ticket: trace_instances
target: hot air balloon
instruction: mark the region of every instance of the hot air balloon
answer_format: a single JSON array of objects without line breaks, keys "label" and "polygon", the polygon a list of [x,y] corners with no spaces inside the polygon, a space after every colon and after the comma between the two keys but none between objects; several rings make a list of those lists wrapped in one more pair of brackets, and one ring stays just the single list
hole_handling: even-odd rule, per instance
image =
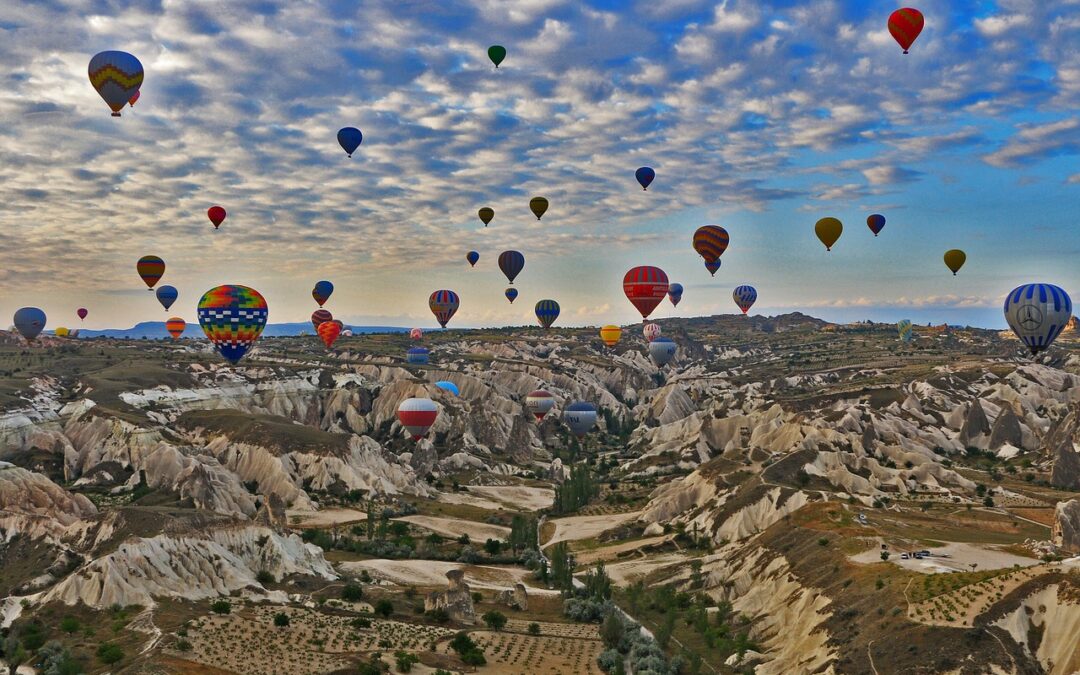
[{"label": "hot air balloon", "polygon": [[961,250],[957,249],[953,249],[947,251],[944,255],[944,261],[947,267],[953,272],[954,276],[965,263],[966,261],[966,254]]},{"label": "hot air balloon", "polygon": [[337,137],[338,142],[350,158],[355,150],[362,144],[363,136],[359,129],[352,127],[346,127],[339,130]]},{"label": "hot air balloon", "polygon": [[563,413],[562,417],[572,431],[579,439],[582,438],[595,426],[597,418],[597,408],[590,403],[578,401],[567,407]]},{"label": "hot air balloon", "polygon": [[677,346],[675,342],[669,338],[665,337],[659,337],[649,343],[649,353],[652,360],[658,367],[662,367],[673,359],[677,350]]},{"label": "hot air balloon", "polygon": [[704,259],[706,263],[717,262],[728,246],[729,242],[729,235],[723,227],[712,225],[699,227],[695,232],[693,238],[693,247]]},{"label": "hot air balloon", "polygon": [[312,313],[311,317],[311,321],[315,330],[317,332],[320,325],[325,322],[334,320],[333,319],[332,313],[324,309],[319,309]]},{"label": "hot air balloon", "polygon": [[160,257],[149,255],[139,259],[137,263],[137,272],[147,286],[149,290],[152,290],[154,285],[158,282],[165,272],[165,263]]},{"label": "hot air balloon", "polygon": [[414,340],[421,340],[423,336],[423,330],[420,328],[412,328],[409,334],[410,338]]},{"label": "hot air balloon", "polygon": [[827,251],[831,251],[831,247],[840,237],[843,229],[841,221],[832,217],[826,217],[817,221],[815,225],[815,231],[818,237],[827,248]]},{"label": "hot air balloon", "polygon": [[539,221],[549,207],[549,203],[547,199],[543,197],[535,197],[530,200],[529,207]]},{"label": "hot air balloon", "polygon": [[677,306],[682,299],[683,291],[684,290],[682,285],[678,283],[670,283],[668,290],[668,298],[673,306]]},{"label": "hot air balloon", "polygon": [[334,286],[330,281],[322,280],[316,283],[311,293],[313,298],[321,308],[334,291]]},{"label": "hot air balloon", "polygon": [[136,91],[134,95],[128,100],[129,107],[134,107],[135,103],[139,100],[140,96],[140,91]]},{"label": "hot air balloon", "polygon": [[417,365],[428,365],[430,353],[427,348],[419,347],[414,347],[407,350],[406,359],[407,363]]},{"label": "hot air balloon", "polygon": [[318,335],[323,342],[327,349],[330,349],[338,338],[343,328],[342,322],[334,320],[329,320],[321,323],[315,328]]},{"label": "hot air balloon", "polygon": [[448,290],[437,290],[430,295],[429,300],[429,307],[439,323],[441,327],[445,328],[458,309],[460,304],[459,297],[455,292]]},{"label": "hot air balloon", "polygon": [[186,322],[184,319],[177,317],[172,317],[166,321],[166,331],[172,336],[174,340],[180,338],[186,328]]},{"label": "hot air balloon", "polygon": [[460,396],[460,391],[457,385],[450,381],[443,380],[435,382],[435,386],[448,392],[449,392],[455,396]]},{"label": "hot air balloon", "polygon": [[268,306],[262,295],[254,289],[239,285],[222,285],[205,292],[198,304],[198,320],[204,332],[222,356],[232,364],[236,364],[244,357],[260,336],[268,319]]},{"label": "hot air balloon", "polygon": [[225,219],[227,214],[223,207],[215,205],[209,208],[207,212],[207,216],[217,230],[220,225]]},{"label": "hot air balloon", "polygon": [[646,319],[666,296],[669,286],[668,278],[665,272],[658,267],[650,266],[640,266],[631,269],[624,275],[623,286],[625,295],[641,314]]},{"label": "hot air balloon", "polygon": [[874,233],[875,237],[877,236],[886,224],[886,220],[884,216],[879,214],[873,214],[867,217],[867,224],[870,230]]},{"label": "hot air balloon", "polygon": [[505,296],[509,301],[511,305],[518,296],[518,289],[510,287],[505,290]]},{"label": "hot air balloon", "polygon": [[495,213],[493,209],[489,207],[483,207],[478,210],[478,215],[480,219],[486,227],[491,221],[494,217]]},{"label": "hot air balloon", "polygon": [[600,337],[601,339],[607,347],[615,347],[618,343],[621,336],[622,330],[619,326],[613,325],[604,325],[600,331]]},{"label": "hot air balloon", "polygon": [[652,183],[655,177],[655,172],[651,167],[644,166],[637,169],[635,173],[635,177],[644,190],[647,190],[648,186]]},{"label": "hot air balloon", "polygon": [[1029,349],[1033,356],[1047,349],[1064,329],[1072,316],[1071,299],[1064,290],[1055,285],[1040,283],[1030,283],[1015,288],[1005,297],[1004,308],[1005,318],[1014,332]]},{"label": "hot air balloon", "polygon": [[497,45],[493,45],[489,47],[487,52],[490,59],[497,68],[505,58],[507,52],[503,46]]},{"label": "hot air balloon", "polygon": [[547,331],[558,317],[560,312],[560,306],[556,301],[549,299],[544,299],[537,302],[535,306],[535,314],[541,326]]},{"label": "hot air balloon", "polygon": [[41,309],[34,307],[23,307],[16,311],[14,315],[13,322],[17,331],[28,341],[35,339],[39,335],[46,325],[46,315]]},{"label": "hot air balloon", "polygon": [[89,61],[88,73],[91,84],[110,108],[114,117],[120,117],[120,111],[138,92],[143,82],[144,76],[143,66],[135,56],[121,51],[104,51],[97,54]]},{"label": "hot air balloon", "polygon": [[431,400],[427,398],[408,398],[400,404],[397,411],[397,416],[400,423],[410,434],[413,440],[418,440],[426,435],[428,431],[438,417],[438,406]]},{"label": "hot air balloon", "polygon": [[498,259],[499,266],[511,285],[514,280],[523,269],[525,264],[525,259],[522,253],[515,250],[509,250],[501,253]]},{"label": "hot air balloon", "polygon": [[57,337],[61,337],[65,338],[69,336],[69,329],[65,327],[59,327],[55,329],[54,334]]},{"label": "hot air balloon", "polygon": [[905,319],[897,322],[897,328],[900,339],[904,342],[911,342],[913,338],[913,324],[911,320]]},{"label": "hot air balloon", "polygon": [[662,333],[662,329],[660,325],[656,323],[646,323],[643,327],[643,335],[648,342],[651,342],[660,337]]},{"label": "hot air balloon", "polygon": [[924,18],[919,10],[912,8],[902,8],[893,12],[888,19],[888,30],[902,48],[904,54],[908,54],[910,46],[920,34],[924,26]]},{"label": "hot air balloon", "polygon": [[466,256],[467,261],[469,262],[470,266],[475,266],[476,262],[478,262],[480,256],[478,252],[474,251],[469,251]]},{"label": "hot air balloon", "polygon": [[78,308],[76,313],[80,320],[84,320],[88,315],[88,310],[85,308]]},{"label": "hot air balloon", "polygon": [[156,290],[156,298],[166,311],[174,304],[178,297],[178,290],[174,287],[170,285],[163,285]]},{"label": "hot air balloon", "polygon": [[733,298],[736,304],[742,311],[745,315],[757,299],[757,292],[754,287],[747,285],[740,285],[733,290]]},{"label": "hot air balloon", "polygon": [[535,390],[528,394],[525,401],[526,409],[536,418],[538,422],[543,420],[546,415],[552,410],[555,404],[554,396],[549,392],[545,390]]},{"label": "hot air balloon", "polygon": [[718,259],[714,261],[705,261],[704,265],[709,272],[711,276],[715,276],[716,271],[720,269],[721,265],[721,261]]},{"label": "hot air balloon", "polygon": [[351,329],[346,329],[341,332],[341,337],[353,337],[354,333]]}]

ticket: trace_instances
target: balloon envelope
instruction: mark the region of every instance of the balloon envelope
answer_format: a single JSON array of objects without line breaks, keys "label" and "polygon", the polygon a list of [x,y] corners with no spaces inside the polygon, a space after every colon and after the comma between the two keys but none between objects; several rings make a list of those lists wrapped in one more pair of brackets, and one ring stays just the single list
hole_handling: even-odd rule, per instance
[{"label": "balloon envelope", "polygon": [[493,45],[488,48],[488,55],[490,60],[491,60],[497,69],[505,58],[507,52],[503,46],[497,45]]},{"label": "balloon envelope", "polygon": [[682,285],[678,283],[670,283],[668,290],[668,298],[671,302],[673,306],[677,306],[682,299],[683,291],[684,290]]},{"label": "balloon envelope", "polygon": [[578,438],[582,438],[595,426],[597,418],[597,408],[590,403],[584,402],[576,402],[569,405],[563,413],[563,419]]},{"label": "balloon envelope", "polygon": [[652,183],[655,177],[655,171],[650,167],[645,166],[637,169],[635,173],[635,177],[644,190]]},{"label": "balloon envelope", "polygon": [[728,246],[729,242],[729,236],[726,230],[722,227],[714,225],[707,225],[697,229],[693,237],[693,247],[704,259],[706,263],[718,261]]},{"label": "balloon envelope", "polygon": [[658,267],[650,266],[640,266],[631,269],[624,275],[623,286],[625,295],[641,314],[646,319],[665,297],[668,291],[669,283],[666,273]]},{"label": "balloon envelope", "polygon": [[501,253],[498,260],[499,266],[511,285],[514,280],[523,269],[525,264],[525,259],[522,253],[515,250],[509,250]]},{"label": "balloon envelope", "polygon": [[156,290],[156,298],[166,311],[174,304],[178,297],[178,290],[174,287],[170,285],[163,285]]},{"label": "balloon envelope", "polygon": [[1034,356],[1047,349],[1064,329],[1072,316],[1071,299],[1064,290],[1054,285],[1041,283],[1030,283],[1015,288],[1005,297],[1004,308],[1005,318],[1014,332],[1029,349]]},{"label": "balloon envelope", "polygon": [[450,381],[443,380],[435,382],[435,386],[440,388],[451,393],[455,396],[460,396],[460,391],[457,385]]},{"label": "balloon envelope", "polygon": [[757,299],[757,292],[754,287],[747,285],[741,285],[734,289],[733,294],[733,298],[738,307],[739,307],[745,315]]},{"label": "balloon envelope", "polygon": [[418,340],[422,339],[423,335],[423,330],[419,328],[412,328],[409,334],[411,339]]},{"label": "balloon envelope", "polygon": [[653,361],[658,367],[662,367],[671,361],[674,357],[677,350],[677,346],[675,342],[669,338],[665,337],[658,337],[649,343],[649,354]]},{"label": "balloon envelope", "polygon": [[150,255],[141,257],[137,262],[137,272],[149,289],[152,289],[154,285],[158,282],[165,272],[165,263],[160,257]]},{"label": "balloon envelope", "polygon": [[900,339],[904,342],[910,342],[913,338],[913,324],[911,320],[904,319],[897,322],[897,328]]},{"label": "balloon envelope", "polygon": [[34,307],[23,307],[16,311],[13,318],[13,322],[17,331],[27,340],[32,340],[38,336],[44,328],[46,324],[46,315],[41,309]]},{"label": "balloon envelope", "polygon": [[510,287],[505,290],[505,296],[509,301],[512,304],[519,294],[517,288]]},{"label": "balloon envelope", "polygon": [[419,365],[423,365],[429,363],[429,356],[430,352],[427,348],[419,347],[414,347],[407,350],[406,359],[407,363]]},{"label": "balloon envelope", "polygon": [[470,266],[475,266],[476,262],[478,262],[479,258],[479,253],[475,251],[469,251],[466,256],[467,261],[469,262]]},{"label": "balloon envelope", "polygon": [[330,281],[322,280],[316,283],[312,291],[312,296],[321,308],[334,291],[334,286]]},{"label": "balloon envelope", "polygon": [[489,207],[481,207],[478,212],[478,216],[485,226],[489,224],[494,217],[495,213],[493,209]]},{"label": "balloon envelope", "polygon": [[944,261],[947,267],[953,272],[954,276],[965,263],[966,261],[966,255],[963,250],[955,249],[947,251],[944,255]]},{"label": "balloon envelope", "polygon": [[552,410],[555,404],[554,396],[550,392],[541,389],[533,391],[527,395],[525,404],[527,409],[538,421],[542,421],[547,414]]},{"label": "balloon envelope", "polygon": [[324,309],[319,309],[312,313],[311,320],[313,327],[317,332],[320,325],[325,322],[334,320],[333,319],[332,313]]},{"label": "balloon envelope", "polygon": [[903,49],[903,53],[907,54],[911,45],[920,34],[924,26],[924,18],[919,10],[912,8],[902,8],[893,12],[888,19],[888,28],[892,36]]},{"label": "balloon envelope", "polygon": [[214,226],[216,230],[225,219],[227,214],[224,208],[215,205],[208,209],[207,216]]},{"label": "balloon envelope", "polygon": [[351,157],[353,153],[360,145],[363,139],[363,135],[359,129],[352,127],[346,127],[339,130],[337,135],[337,139],[342,148],[346,151],[348,156]]},{"label": "balloon envelope", "polygon": [[444,329],[458,309],[460,302],[459,297],[455,292],[448,290],[437,290],[430,295],[429,300],[429,307],[439,323]]},{"label": "balloon envelope", "polygon": [[662,329],[660,325],[656,323],[646,323],[643,327],[643,335],[647,341],[651,342],[660,337],[662,333]]},{"label": "balloon envelope", "polygon": [[198,304],[198,320],[204,332],[222,356],[234,365],[246,355],[262,333],[268,319],[268,306],[262,295],[254,289],[239,285],[222,285],[205,292]]},{"label": "balloon envelope", "polygon": [[716,271],[720,269],[721,265],[721,261],[718,259],[714,261],[705,261],[705,268],[709,271],[711,276],[715,276]]},{"label": "balloon envelope", "polygon": [[535,314],[540,324],[545,330],[550,328],[550,327],[558,317],[560,313],[560,306],[556,301],[549,299],[544,299],[537,302],[535,306]]},{"label": "balloon envelope", "polygon": [[120,110],[134,98],[138,93],[144,78],[144,71],[141,62],[133,55],[120,51],[104,51],[95,55],[89,62],[88,73],[91,84],[110,108],[114,117],[120,117]]},{"label": "balloon envelope", "polygon": [[88,310],[85,308],[79,308],[76,313],[80,320],[84,320],[88,314]]},{"label": "balloon envelope", "polygon": [[397,416],[400,423],[409,433],[414,441],[425,436],[438,417],[438,406],[429,398],[408,398],[400,404],[397,411]]},{"label": "balloon envelope", "polygon": [[831,246],[834,245],[841,235],[843,229],[841,221],[833,217],[826,217],[819,220],[815,225],[815,231],[817,236],[827,248],[827,251],[831,250]]},{"label": "balloon envelope", "polygon": [[617,345],[620,339],[622,331],[621,327],[614,325],[605,325],[600,330],[600,337],[606,346],[613,347]]},{"label": "balloon envelope", "polygon": [[549,203],[547,199],[543,197],[534,197],[529,202],[530,209],[539,221],[549,207]]},{"label": "balloon envelope", "polygon": [[317,333],[327,349],[330,349],[339,336],[343,328],[342,322],[330,320],[319,324],[316,329]]},{"label": "balloon envelope", "polygon": [[69,337],[69,329],[65,327],[59,327],[55,329],[54,334],[57,337]]},{"label": "balloon envelope", "polygon": [[172,336],[174,340],[180,338],[186,328],[186,322],[184,319],[177,317],[172,317],[166,321],[166,331]]},{"label": "balloon envelope", "polygon": [[885,217],[879,214],[873,214],[867,217],[867,224],[870,230],[877,236],[885,225],[886,221]]}]

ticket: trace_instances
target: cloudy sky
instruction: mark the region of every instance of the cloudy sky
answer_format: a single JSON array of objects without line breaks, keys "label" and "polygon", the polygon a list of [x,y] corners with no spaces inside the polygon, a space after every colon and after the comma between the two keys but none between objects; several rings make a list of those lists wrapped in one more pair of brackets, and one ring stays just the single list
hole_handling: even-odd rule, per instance
[{"label": "cloudy sky", "polygon": [[[1080,0],[919,0],[927,26],[906,57],[887,32],[886,19],[897,4],[877,1],[517,0],[39,0],[0,5],[0,317],[30,303],[46,310],[50,327],[74,324],[76,307],[90,308],[86,327],[120,327],[177,314],[193,321],[199,295],[220,282],[253,285],[269,299],[271,322],[303,321],[316,307],[309,294],[315,280],[331,279],[338,288],[326,307],[348,323],[432,324],[427,296],[439,287],[457,290],[463,301],[451,327],[532,323],[532,305],[543,297],[561,302],[563,326],[640,320],[620,289],[629,267],[655,263],[686,288],[680,316],[734,312],[731,289],[746,282],[760,291],[755,314],[798,310],[833,320],[875,318],[1002,326],[1000,300],[1015,284],[1045,280],[1079,293],[1080,216]],[[107,48],[130,51],[147,72],[139,103],[115,120],[86,79],[89,57]],[[167,315],[135,275],[135,261],[144,254],[160,254],[181,299]],[[689,244],[695,228],[722,224],[732,235],[720,272],[711,279]],[[509,306],[495,258],[510,247],[526,254],[517,303]],[[830,254],[814,237],[813,223],[828,214],[844,221],[845,232]],[[366,140],[351,160],[335,142],[339,127],[358,126]],[[956,278],[944,267],[941,254],[954,246],[968,251],[968,264]],[[656,168],[656,182],[644,193],[633,178],[641,164]],[[527,209],[533,195],[547,196],[551,209],[539,223]],[[509,55],[497,71],[485,55],[488,45],[504,44]],[[230,213],[216,233],[204,213],[214,203]],[[876,240],[864,223],[876,211],[889,221]],[[483,229],[475,212],[493,206],[496,220]],[[474,269],[464,259],[470,248],[482,256]],[[676,314],[666,302],[656,316]]]}]

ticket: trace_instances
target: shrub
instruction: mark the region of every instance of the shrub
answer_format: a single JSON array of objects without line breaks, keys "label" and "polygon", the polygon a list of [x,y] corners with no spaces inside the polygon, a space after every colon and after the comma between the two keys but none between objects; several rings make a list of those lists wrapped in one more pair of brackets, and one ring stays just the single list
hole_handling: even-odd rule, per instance
[{"label": "shrub", "polygon": [[483,597],[482,593],[478,592],[473,592],[471,595],[473,603],[479,603],[483,601]]},{"label": "shrub", "polygon": [[192,650],[193,646],[191,642],[182,639],[177,642],[176,647],[178,651],[184,652],[188,652]]},{"label": "shrub", "polygon": [[419,662],[419,658],[414,654],[403,651],[397,651],[395,654],[396,666],[398,671],[404,673],[411,672],[412,666]]},{"label": "shrub", "polygon": [[436,608],[426,612],[426,615],[429,620],[442,624],[448,623],[450,619],[449,615],[444,608]]},{"label": "shrub", "polygon": [[394,611],[394,604],[388,599],[383,598],[376,602],[373,608],[376,614],[378,614],[384,617],[389,617]]},{"label": "shrub", "polygon": [[341,598],[346,601],[351,602],[357,602],[361,600],[363,596],[363,592],[362,587],[358,584],[352,583],[348,583],[343,588],[341,592]]},{"label": "shrub", "polygon": [[68,616],[61,619],[59,626],[60,630],[70,635],[78,631],[82,624],[74,617]]},{"label": "shrub", "polygon": [[265,585],[267,584],[276,583],[276,579],[272,573],[268,570],[259,570],[256,575],[256,581],[261,584]]},{"label": "shrub", "polygon": [[226,600],[219,600],[214,602],[211,606],[211,611],[218,614],[229,614],[231,611],[231,604]]},{"label": "shrub", "polygon": [[96,653],[98,658],[101,662],[109,665],[117,663],[124,658],[124,654],[120,646],[109,643],[104,643],[98,646]]},{"label": "shrub", "polygon": [[358,617],[350,620],[350,626],[355,629],[366,629],[371,627],[371,623],[370,619],[363,617]]},{"label": "shrub", "polygon": [[287,627],[290,623],[290,618],[286,613],[280,612],[274,615],[273,620],[274,625],[278,627]]},{"label": "shrub", "polygon": [[505,626],[507,619],[505,615],[498,611],[493,610],[485,613],[482,617],[485,624],[490,628],[497,631],[501,630]]},{"label": "shrub", "polygon": [[538,636],[541,632],[541,628],[538,622],[533,622],[528,625],[527,631],[531,635]]}]

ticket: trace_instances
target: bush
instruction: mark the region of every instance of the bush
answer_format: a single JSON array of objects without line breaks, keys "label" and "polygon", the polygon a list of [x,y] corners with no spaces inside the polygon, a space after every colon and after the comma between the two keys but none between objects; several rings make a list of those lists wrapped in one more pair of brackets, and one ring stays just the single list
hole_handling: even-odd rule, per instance
[{"label": "bush", "polygon": [[498,611],[493,610],[485,613],[482,617],[485,624],[491,629],[498,631],[504,627],[507,621],[507,617]]},{"label": "bush", "polygon": [[531,635],[536,636],[540,635],[541,631],[541,626],[537,622],[533,622],[528,625],[527,631]]},{"label": "bush", "polygon": [[482,593],[478,592],[473,592],[471,595],[473,603],[479,603],[483,601],[483,597]]},{"label": "bush", "polygon": [[37,663],[40,667],[40,672],[44,675],[80,675],[86,672],[79,661],[75,659],[64,645],[57,641],[50,641],[44,645],[38,653]]},{"label": "bush", "polygon": [[442,624],[448,623],[450,619],[449,615],[444,608],[436,608],[426,612],[426,615],[429,620]]},{"label": "bush", "polygon": [[350,620],[350,626],[355,629],[366,629],[371,627],[371,623],[370,619],[363,617],[358,617]]},{"label": "bush", "polygon": [[390,616],[394,611],[394,604],[388,599],[383,598],[376,602],[373,608],[376,614],[383,616],[385,618]]},{"label": "bush", "polygon": [[214,602],[211,606],[211,611],[218,614],[229,614],[231,611],[231,604],[226,600],[219,600]]},{"label": "bush", "polygon": [[98,658],[101,662],[109,665],[117,663],[124,658],[124,654],[120,646],[109,643],[104,643],[98,646],[96,653]]},{"label": "bush", "polygon": [[60,630],[68,634],[73,634],[79,630],[81,626],[80,621],[74,617],[68,616],[62,619],[59,624]]},{"label": "bush", "polygon": [[287,627],[290,623],[290,618],[286,613],[280,612],[274,615],[273,620],[274,625],[278,627]]},{"label": "bush", "polygon": [[271,572],[267,570],[259,570],[256,575],[256,581],[261,584],[265,585],[267,584],[276,583],[277,580]]},{"label": "bush", "polygon": [[486,659],[482,651],[476,643],[464,632],[459,632],[450,643],[450,647],[457,652],[464,662],[469,665],[479,666],[486,664]]},{"label": "bush", "polygon": [[341,592],[341,598],[348,602],[357,602],[361,600],[363,596],[363,592],[362,588],[359,584],[351,583],[347,583],[343,588]]},{"label": "bush", "polygon": [[398,671],[404,673],[411,672],[412,666],[419,662],[419,658],[414,654],[403,651],[397,651],[395,654],[396,666]]},{"label": "bush", "polygon": [[177,642],[176,646],[177,650],[183,652],[187,652],[192,651],[193,647],[192,643],[186,640],[181,639]]}]

